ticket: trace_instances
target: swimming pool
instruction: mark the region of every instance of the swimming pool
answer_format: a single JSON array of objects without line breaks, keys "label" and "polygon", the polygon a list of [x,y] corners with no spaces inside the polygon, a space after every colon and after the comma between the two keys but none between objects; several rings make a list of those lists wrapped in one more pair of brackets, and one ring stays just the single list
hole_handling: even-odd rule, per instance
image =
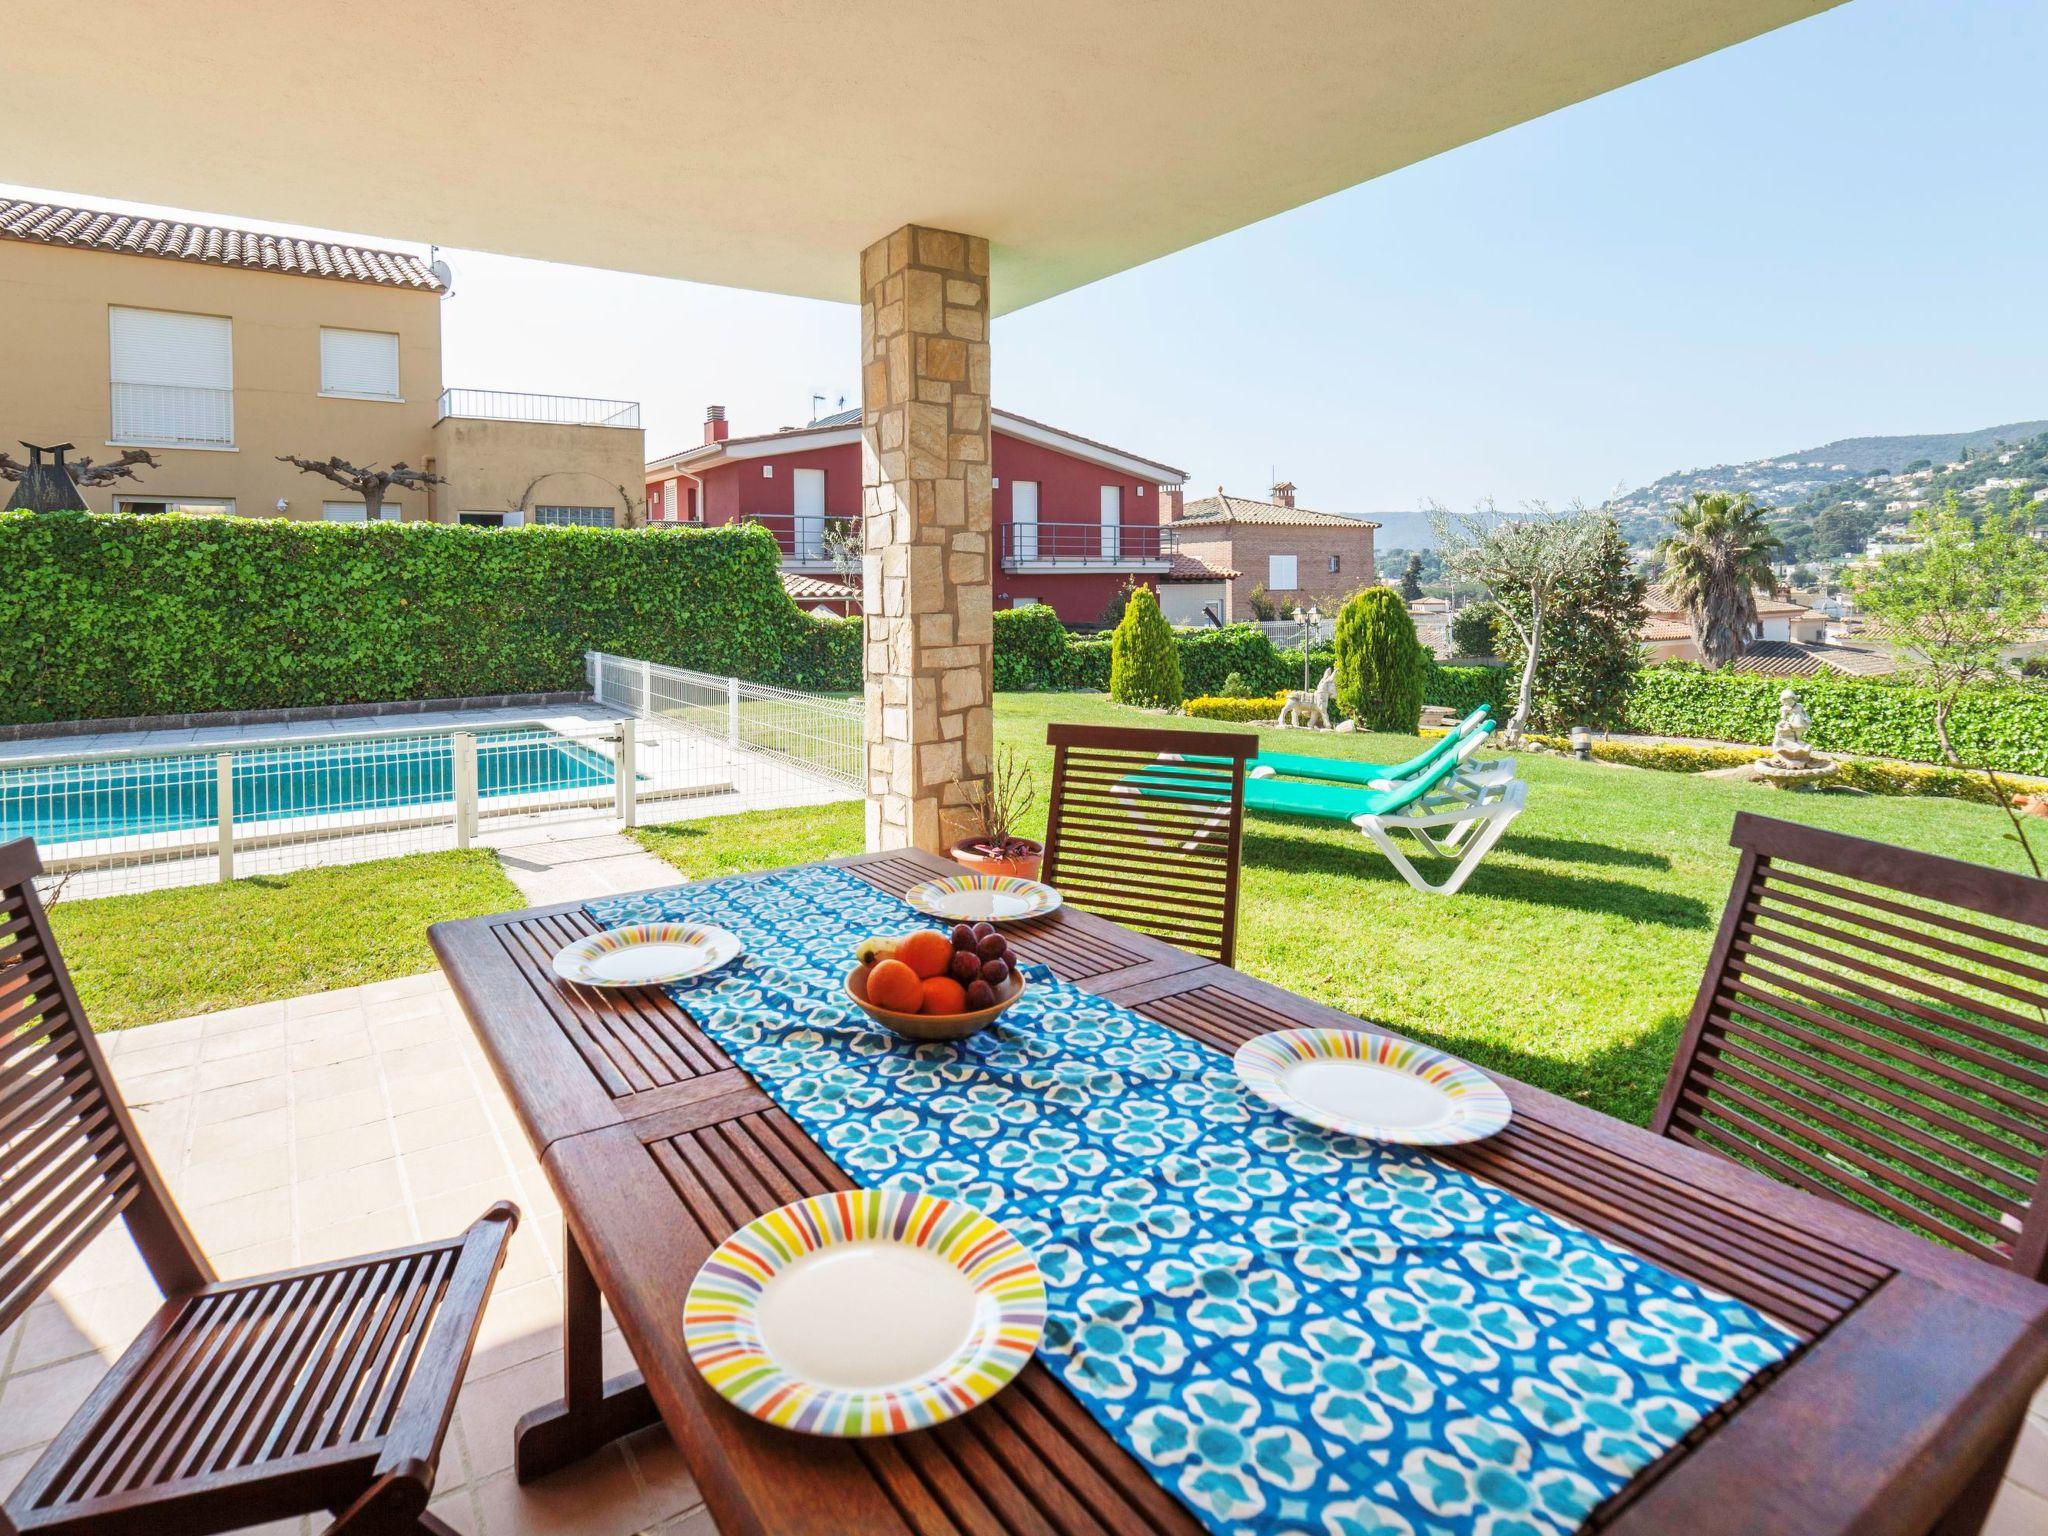
[{"label": "swimming pool", "polygon": [[[200,754],[89,759],[0,770],[0,842],[28,835],[43,846],[214,828],[218,823],[218,755]],[[391,810],[453,800],[454,736],[440,733],[266,746],[231,752],[233,820],[240,824]],[[614,780],[611,760],[542,726],[476,732],[479,801],[609,787]]]}]

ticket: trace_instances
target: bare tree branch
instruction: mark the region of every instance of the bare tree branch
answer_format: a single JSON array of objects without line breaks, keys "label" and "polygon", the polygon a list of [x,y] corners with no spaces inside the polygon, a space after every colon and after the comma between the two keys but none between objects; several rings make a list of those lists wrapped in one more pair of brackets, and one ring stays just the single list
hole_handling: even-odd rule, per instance
[{"label": "bare tree branch", "polygon": [[411,467],[401,460],[384,469],[368,466],[359,467],[333,456],[324,462],[287,454],[275,456],[278,461],[293,465],[303,473],[315,474],[354,491],[363,498],[366,517],[373,521],[379,518],[384,497],[394,484],[409,491],[446,483],[446,478],[435,473]]},{"label": "bare tree branch", "polygon": [[135,470],[139,466],[155,469],[161,467],[153,454],[144,449],[132,448],[125,451],[119,459],[97,465],[91,458],[80,458],[69,465],[75,484],[82,488],[104,486],[121,479],[138,479]]}]

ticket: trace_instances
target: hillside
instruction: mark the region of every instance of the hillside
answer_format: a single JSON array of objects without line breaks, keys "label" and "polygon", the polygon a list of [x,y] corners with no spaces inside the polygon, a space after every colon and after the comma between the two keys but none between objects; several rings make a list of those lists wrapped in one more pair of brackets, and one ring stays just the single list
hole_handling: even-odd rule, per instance
[{"label": "hillside", "polygon": [[[2048,433],[2048,421],[2031,421],[1962,432],[1847,438],[1771,458],[1678,471],[1605,503],[1634,545],[1654,545],[1670,531],[1670,509],[1696,490],[1750,491],[1764,505],[1785,509],[1803,509],[1807,521],[1831,504],[1873,500],[1872,482],[1878,475],[1918,472],[1967,459],[1983,472],[1952,488],[1961,490],[1995,474],[1998,454]],[[1897,496],[1882,496],[1873,503],[1878,510]]]}]

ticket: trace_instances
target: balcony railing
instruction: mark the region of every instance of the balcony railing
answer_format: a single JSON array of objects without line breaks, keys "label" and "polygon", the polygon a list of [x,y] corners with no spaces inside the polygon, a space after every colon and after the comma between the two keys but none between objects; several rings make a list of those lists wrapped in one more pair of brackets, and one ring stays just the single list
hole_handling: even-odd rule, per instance
[{"label": "balcony railing", "polygon": [[446,389],[440,395],[439,412],[440,418],[464,418],[560,425],[583,425],[639,429],[642,425],[640,404],[630,401],[472,389]]},{"label": "balcony railing", "polygon": [[1150,524],[1104,524],[1100,522],[1041,522],[1012,523],[1001,526],[1001,557],[1005,567],[1058,566],[1089,566],[1122,569],[1170,563],[1175,549],[1175,529]]},{"label": "balcony railing", "polygon": [[226,448],[234,446],[233,390],[229,389],[142,383],[111,383],[111,442],[123,446]]},{"label": "balcony railing", "polygon": [[827,514],[774,514],[750,513],[740,520],[761,525],[773,535],[787,566],[821,569],[837,569],[841,559],[833,547],[843,539],[850,541],[853,565],[857,568],[859,559],[861,518],[857,515]]}]

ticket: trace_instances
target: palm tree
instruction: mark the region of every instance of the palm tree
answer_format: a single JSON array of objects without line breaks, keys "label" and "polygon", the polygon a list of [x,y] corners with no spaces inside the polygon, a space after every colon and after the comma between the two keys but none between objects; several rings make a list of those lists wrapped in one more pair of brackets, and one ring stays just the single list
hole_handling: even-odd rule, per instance
[{"label": "palm tree", "polygon": [[1690,502],[1674,511],[1677,532],[1661,545],[1667,587],[1686,615],[1694,639],[1707,666],[1718,670],[1738,658],[1757,624],[1756,589],[1773,587],[1772,554],[1782,546],[1748,492],[1732,497],[1724,492],[1693,492]]}]

